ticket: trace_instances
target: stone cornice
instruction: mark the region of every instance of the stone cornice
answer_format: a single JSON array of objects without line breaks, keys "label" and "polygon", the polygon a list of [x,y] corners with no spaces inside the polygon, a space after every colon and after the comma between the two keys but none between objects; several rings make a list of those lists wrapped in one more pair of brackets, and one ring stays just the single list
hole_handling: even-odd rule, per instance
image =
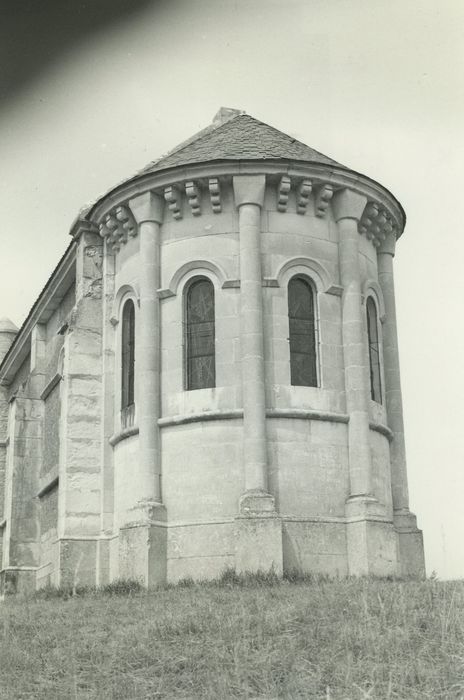
[{"label": "stone cornice", "polygon": [[310,409],[296,408],[272,408],[270,409],[266,409],[266,416],[269,418],[276,418],[299,419],[323,421],[341,423],[349,423],[349,415],[344,413],[333,412]]},{"label": "stone cornice", "polygon": [[175,426],[195,422],[239,419],[243,418],[243,409],[220,409],[218,410],[212,410],[195,413],[183,414],[171,416],[164,416],[158,419],[158,424],[160,428],[171,426]]},{"label": "stone cornice", "polygon": [[[207,182],[214,213],[220,212],[220,179],[225,178],[229,180],[233,175],[265,175],[269,178],[275,178],[277,202],[286,194],[280,190],[283,177],[293,178],[297,184],[298,206],[304,208],[305,198],[309,198],[307,182],[306,189],[298,189],[304,181],[309,181],[316,197],[317,206],[316,213],[324,215],[332,193],[339,189],[348,188],[366,196],[368,203],[375,203],[396,229],[398,238],[404,229],[405,215],[401,205],[389,191],[371,178],[351,170],[336,166],[292,161],[264,160],[262,161],[214,161],[169,169],[152,174],[144,174],[118,186],[97,202],[87,216],[99,224],[105,221],[105,216],[131,198],[148,190],[155,191],[164,197],[168,188],[169,197],[174,194],[169,188],[178,188],[178,194],[184,196],[186,183],[194,183],[197,187],[200,180]],[[171,204],[177,200],[171,198]],[[177,212],[181,211],[177,203]],[[284,191],[286,186],[284,179]]]},{"label": "stone cornice", "polygon": [[139,426],[133,426],[120,430],[119,432],[111,436],[108,440],[109,444],[113,447],[120,442],[128,438],[139,434]]}]

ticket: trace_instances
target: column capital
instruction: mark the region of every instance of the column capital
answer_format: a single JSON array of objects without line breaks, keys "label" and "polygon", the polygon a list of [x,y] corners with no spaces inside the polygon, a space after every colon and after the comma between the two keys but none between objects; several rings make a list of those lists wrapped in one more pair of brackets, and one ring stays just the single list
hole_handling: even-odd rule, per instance
[{"label": "column capital", "polygon": [[385,235],[385,238],[381,242],[376,253],[381,254],[386,254],[391,255],[393,258],[395,254],[396,243],[397,239],[394,231],[391,231]]},{"label": "column capital", "polygon": [[164,208],[164,198],[150,190],[129,200],[129,207],[136,222],[138,224],[149,221],[161,224],[163,222]]},{"label": "column capital", "polygon": [[237,208],[245,204],[254,204],[262,207],[264,202],[265,185],[266,183],[265,175],[239,175],[233,177],[233,185],[235,204]]},{"label": "column capital", "polygon": [[339,190],[334,194],[332,201],[332,207],[335,218],[337,222],[341,219],[354,219],[359,221],[361,218],[367,203],[367,196],[346,188],[345,189]]}]

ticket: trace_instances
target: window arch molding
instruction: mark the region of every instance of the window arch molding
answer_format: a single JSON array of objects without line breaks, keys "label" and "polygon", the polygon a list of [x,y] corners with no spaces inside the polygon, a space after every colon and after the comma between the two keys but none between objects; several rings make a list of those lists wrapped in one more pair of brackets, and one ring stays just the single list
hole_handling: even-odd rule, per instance
[{"label": "window arch molding", "polygon": [[[204,274],[204,270],[196,269],[186,275],[182,285],[183,354],[183,387],[185,391],[216,387],[216,298],[220,280],[214,280],[211,275]],[[194,304],[198,304],[198,311],[195,310]]]},{"label": "window arch molding", "polygon": [[185,286],[191,278],[196,276],[208,278],[213,284],[215,291],[223,286],[227,278],[223,269],[217,264],[211,261],[205,260],[193,260],[185,263],[178,268],[171,277],[167,290],[163,290],[163,297],[176,296],[181,289],[184,295]]},{"label": "window arch molding", "polygon": [[335,284],[326,268],[316,260],[308,257],[297,257],[285,261],[278,269],[276,273],[276,278],[279,286],[283,287],[287,287],[291,278],[298,275],[306,277],[317,293],[329,292]]},{"label": "window arch molding", "polygon": [[138,285],[134,284],[135,285],[123,284],[118,290],[114,297],[110,319],[110,321],[115,327],[121,319],[122,309],[126,300],[132,298],[137,311],[140,306],[140,295]]},{"label": "window arch molding", "polygon": [[367,300],[369,296],[373,297],[376,306],[378,318],[381,323],[384,323],[386,317],[385,306],[382,290],[379,283],[375,280],[369,279],[364,282],[362,292],[365,306],[367,304]]},{"label": "window arch molding", "polygon": [[[320,321],[318,291],[317,284],[306,268],[300,271],[300,266],[296,265],[289,268],[282,280],[286,289],[288,322],[289,326],[289,356],[290,384],[294,386],[321,387],[320,348]],[[292,315],[291,284],[298,281],[302,281],[310,293],[310,307],[306,318],[300,317],[300,324],[297,317]],[[302,353],[298,351],[298,335],[301,341],[302,333],[311,350],[306,360],[309,365],[304,373],[305,377],[302,381],[297,379],[296,356]],[[306,332],[297,326],[302,324],[307,326],[308,322],[313,325]],[[300,292],[304,292],[304,287],[300,287]]]}]

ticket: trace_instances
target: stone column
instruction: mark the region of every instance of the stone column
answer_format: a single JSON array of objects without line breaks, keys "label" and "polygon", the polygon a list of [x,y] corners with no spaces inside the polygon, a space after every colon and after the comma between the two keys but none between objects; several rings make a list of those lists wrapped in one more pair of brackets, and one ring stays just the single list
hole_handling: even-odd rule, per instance
[{"label": "stone column", "polygon": [[367,202],[366,196],[345,189],[336,193],[333,200],[333,210],[339,231],[339,258],[341,282],[343,287],[342,308],[342,330],[345,373],[345,389],[347,412],[349,416],[348,435],[350,494],[346,502],[348,567],[350,574],[359,575],[373,574],[382,575],[397,573],[396,542],[392,524],[388,522],[383,505],[373,496],[369,417],[369,404],[370,396],[368,358],[366,347],[367,340],[361,291],[361,275],[359,261],[359,239],[358,224]]},{"label": "stone column", "polygon": [[390,447],[392,475],[392,494],[394,511],[409,511],[409,504],[406,465],[404,431],[401,389],[396,317],[396,310],[393,273],[393,257],[395,253],[396,237],[392,231],[378,249],[378,276],[383,295],[385,307],[385,319],[382,330],[382,339],[384,366],[386,406],[388,423],[394,437]]},{"label": "stone column", "polygon": [[140,248],[139,258],[140,309],[136,337],[137,405],[136,409],[139,429],[139,467],[144,487],[144,497],[149,503],[162,504],[160,451],[158,421],[160,417],[161,394],[160,385],[160,306],[157,291],[160,287],[160,229],[163,218],[164,200],[150,191],[131,200],[130,207],[139,228]]},{"label": "stone column", "polygon": [[369,387],[366,380],[369,374],[366,364],[366,342],[361,293],[361,285],[358,248],[359,242],[358,224],[367,201],[365,197],[349,190],[342,190],[334,196],[333,207],[339,230],[339,255],[341,283],[343,287],[342,308],[342,329],[345,375],[345,387],[347,411],[350,417],[349,426],[350,498],[371,496],[371,458],[369,442]]},{"label": "stone column", "polygon": [[280,519],[276,516],[274,498],[268,492],[265,386],[264,343],[261,255],[261,210],[264,201],[265,187],[265,175],[250,176],[234,176],[233,181],[235,203],[239,213],[240,259],[240,315],[243,412],[243,455],[245,492],[239,502],[240,515],[237,521],[236,567],[240,571],[252,571],[273,569],[279,574],[282,570],[282,528]]},{"label": "stone column", "polygon": [[160,337],[161,329],[158,290],[160,286],[160,232],[164,211],[164,198],[149,191],[130,200],[129,205],[137,225],[140,242],[139,258],[140,307],[136,328],[136,412],[139,430],[139,471],[142,488],[140,501],[134,509],[135,521],[120,529],[120,576],[139,577],[149,586],[166,580],[166,549],[167,545],[166,512],[162,500],[160,437],[158,423],[161,413]]},{"label": "stone column", "polygon": [[390,458],[394,523],[399,536],[399,551],[402,574],[423,575],[425,571],[421,530],[417,529],[416,518],[409,510],[409,502],[403,416],[399,359],[393,267],[396,243],[396,234],[391,230],[377,251],[378,277],[385,303],[385,319],[382,330],[382,341],[384,365],[386,406],[388,424],[393,434],[393,439],[390,444]]},{"label": "stone column", "polygon": [[261,232],[260,221],[265,185],[265,176],[243,177],[234,177],[234,189],[236,204],[239,210],[241,295],[240,301],[242,379],[244,422],[244,444],[245,490],[267,493],[267,460],[265,398],[262,280],[261,265]]}]

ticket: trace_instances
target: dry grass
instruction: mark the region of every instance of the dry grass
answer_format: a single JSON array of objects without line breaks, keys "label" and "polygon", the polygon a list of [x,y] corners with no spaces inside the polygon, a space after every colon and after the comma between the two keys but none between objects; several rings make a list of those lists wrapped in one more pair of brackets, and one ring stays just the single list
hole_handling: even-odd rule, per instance
[{"label": "dry grass", "polygon": [[65,599],[8,599],[0,608],[0,699],[66,700],[70,698],[108,700],[188,699],[277,698],[336,700],[407,700],[464,699],[464,582],[344,580],[277,581],[274,577],[236,581],[229,575],[223,583],[186,585],[126,595],[97,592]]}]

